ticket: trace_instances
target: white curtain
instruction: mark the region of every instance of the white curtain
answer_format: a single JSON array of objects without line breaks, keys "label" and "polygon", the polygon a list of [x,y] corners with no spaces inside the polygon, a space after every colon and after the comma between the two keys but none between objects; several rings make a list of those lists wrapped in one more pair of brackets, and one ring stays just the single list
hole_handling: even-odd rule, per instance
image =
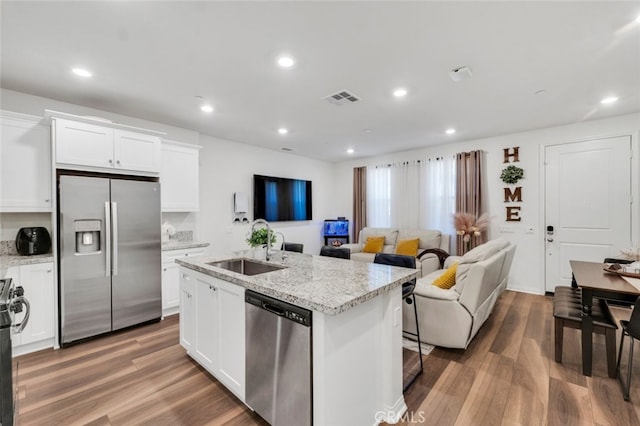
[{"label": "white curtain", "polygon": [[405,229],[416,229],[420,228],[420,216],[421,172],[422,162],[405,162],[394,165],[390,169],[391,195],[390,214],[392,226]]},{"label": "white curtain", "polygon": [[385,165],[374,167],[367,167],[367,225],[373,227],[395,227],[407,229],[435,229],[452,236],[456,234],[453,225],[453,215],[455,211],[455,193],[456,187],[455,156]]},{"label": "white curtain", "polygon": [[390,211],[391,201],[390,170],[390,166],[381,166],[377,167],[367,167],[366,196],[367,225],[371,227],[391,227],[391,216]]},{"label": "white curtain", "polygon": [[455,212],[456,200],[456,165],[455,156],[442,157],[425,161],[421,170],[421,179],[423,186],[421,197],[421,228],[426,229],[436,229],[451,236],[451,241],[454,241],[455,229],[453,225],[453,216]]}]

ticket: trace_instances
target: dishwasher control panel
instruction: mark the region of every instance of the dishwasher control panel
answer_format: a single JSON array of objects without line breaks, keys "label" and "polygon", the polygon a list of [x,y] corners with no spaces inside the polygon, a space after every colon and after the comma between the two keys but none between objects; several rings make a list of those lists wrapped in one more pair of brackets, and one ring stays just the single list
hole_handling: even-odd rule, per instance
[{"label": "dishwasher control panel", "polygon": [[291,304],[250,290],[245,290],[245,302],[252,305],[256,306],[273,314],[287,319],[310,328],[312,324],[312,311]]}]

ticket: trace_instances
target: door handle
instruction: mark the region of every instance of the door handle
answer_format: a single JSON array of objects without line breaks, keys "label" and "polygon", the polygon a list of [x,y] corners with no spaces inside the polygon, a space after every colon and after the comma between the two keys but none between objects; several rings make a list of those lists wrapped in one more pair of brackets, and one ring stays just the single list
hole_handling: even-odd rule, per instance
[{"label": "door handle", "polygon": [[117,202],[112,202],[112,214],[113,234],[112,239],[113,245],[112,249],[113,253],[113,276],[118,276],[118,221]]},{"label": "door handle", "polygon": [[549,242],[553,242],[554,240],[554,239],[549,237],[548,239],[547,237],[547,241]]},{"label": "door handle", "polygon": [[105,202],[105,238],[104,240],[106,257],[105,255],[105,276],[109,277],[111,274],[111,211],[109,202]]}]

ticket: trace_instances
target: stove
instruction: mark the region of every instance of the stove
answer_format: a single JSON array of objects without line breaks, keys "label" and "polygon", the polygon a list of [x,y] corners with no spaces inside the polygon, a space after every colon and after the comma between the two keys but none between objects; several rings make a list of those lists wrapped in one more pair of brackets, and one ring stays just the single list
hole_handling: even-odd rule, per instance
[{"label": "stove", "polygon": [[[12,426],[14,423],[14,416],[15,398],[17,394],[14,384],[15,383],[14,376],[17,372],[13,367],[11,337],[13,333],[20,333],[28,323],[30,310],[29,302],[24,296],[24,290],[20,285],[14,288],[11,277],[4,279],[0,279],[0,426]],[[14,318],[16,313],[23,312],[23,309],[25,313],[22,321],[18,324],[14,324]]]}]

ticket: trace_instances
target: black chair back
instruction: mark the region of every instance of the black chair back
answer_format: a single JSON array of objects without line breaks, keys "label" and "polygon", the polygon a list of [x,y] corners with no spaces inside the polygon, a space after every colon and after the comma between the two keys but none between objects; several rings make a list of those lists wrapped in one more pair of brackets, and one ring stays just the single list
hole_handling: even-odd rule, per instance
[{"label": "black chair back", "polygon": [[285,242],[282,246],[282,250],[301,253],[303,252],[303,244],[297,243],[289,243]]},{"label": "black chair back", "polygon": [[636,339],[640,339],[640,298],[638,298],[635,303],[627,326],[627,331],[629,335]]},{"label": "black chair back", "polygon": [[328,246],[323,246],[320,252],[320,256],[334,257],[335,258],[350,259],[350,251],[348,248],[344,248]]},{"label": "black chair back", "polygon": [[[374,263],[416,269],[416,258],[412,256],[384,253],[377,253],[374,259]],[[415,288],[416,284],[416,279],[414,278],[402,285],[402,295],[405,297],[411,294]]]}]

